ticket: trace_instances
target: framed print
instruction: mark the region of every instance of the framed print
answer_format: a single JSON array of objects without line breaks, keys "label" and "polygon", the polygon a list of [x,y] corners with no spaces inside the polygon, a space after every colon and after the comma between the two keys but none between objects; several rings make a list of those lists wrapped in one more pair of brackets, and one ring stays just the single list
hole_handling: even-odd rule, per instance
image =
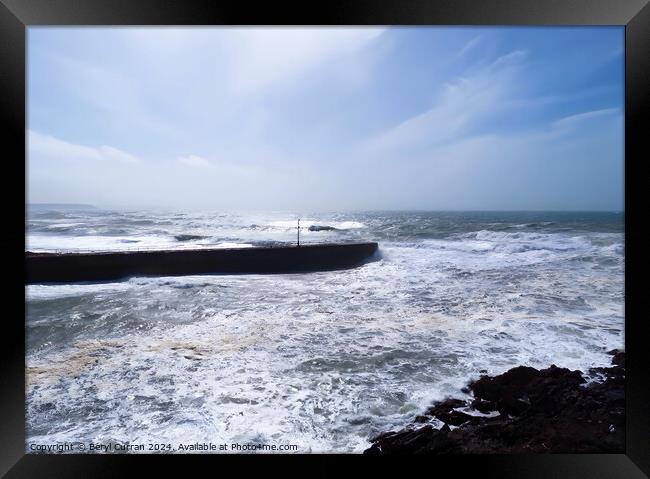
[{"label": "framed print", "polygon": [[310,11],[275,4],[253,9],[226,2],[1,1],[3,110],[9,146],[7,184],[24,185],[24,202],[6,187],[6,204],[11,206],[4,242],[17,271],[6,284],[7,303],[24,306],[5,320],[2,471],[9,477],[114,474],[141,461],[166,461],[159,456],[224,461],[322,460],[332,455],[372,466],[407,455],[494,477],[546,477],[550,476],[643,477],[649,472],[646,363],[639,289],[644,248],[640,238],[642,175],[648,102],[648,2],[416,1],[380,5],[352,1],[319,5]]}]

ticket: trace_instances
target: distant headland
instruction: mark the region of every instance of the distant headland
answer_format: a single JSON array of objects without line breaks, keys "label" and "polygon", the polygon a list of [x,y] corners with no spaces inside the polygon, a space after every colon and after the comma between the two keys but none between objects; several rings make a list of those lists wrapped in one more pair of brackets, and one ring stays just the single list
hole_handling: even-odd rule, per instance
[{"label": "distant headland", "polygon": [[27,207],[31,209],[72,209],[76,210],[83,209],[98,209],[93,205],[88,204],[66,203],[28,203]]}]

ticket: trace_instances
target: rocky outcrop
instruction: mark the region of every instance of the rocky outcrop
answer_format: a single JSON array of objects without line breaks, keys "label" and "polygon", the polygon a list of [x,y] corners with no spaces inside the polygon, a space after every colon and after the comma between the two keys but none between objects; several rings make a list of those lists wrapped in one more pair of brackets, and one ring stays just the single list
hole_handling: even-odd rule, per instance
[{"label": "rocky outcrop", "polygon": [[474,397],[468,400],[448,399],[435,404],[403,430],[381,434],[370,441],[374,444],[364,452],[373,454],[390,453],[584,453],[622,453],[625,449],[625,402],[624,391],[625,369],[625,352],[615,350],[610,352],[613,356],[612,367],[591,369],[588,375],[593,380],[588,383],[581,372],[553,366],[542,370],[521,366],[494,377],[484,376],[468,385],[468,390]]},{"label": "rocky outcrop", "polygon": [[318,231],[332,231],[338,229],[336,228],[331,226],[325,225],[313,225],[309,226],[308,230],[313,232]]},{"label": "rocky outcrop", "polygon": [[198,235],[184,234],[180,234],[173,237],[178,241],[180,242],[198,240],[206,238],[206,236]]}]

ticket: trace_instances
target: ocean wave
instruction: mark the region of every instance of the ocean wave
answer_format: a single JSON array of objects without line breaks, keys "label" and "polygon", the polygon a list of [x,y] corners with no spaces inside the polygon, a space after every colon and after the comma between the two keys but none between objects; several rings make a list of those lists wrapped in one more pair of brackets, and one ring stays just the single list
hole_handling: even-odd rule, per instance
[{"label": "ocean wave", "polygon": [[[302,220],[301,218],[300,223],[301,228],[309,228],[313,226],[331,227],[337,230],[348,230],[366,228],[364,223],[353,221],[331,222],[325,222],[314,220]],[[267,225],[277,228],[289,229],[292,228],[297,228],[297,220],[284,220],[280,221],[272,221]]]},{"label": "ocean wave", "polygon": [[[381,259],[350,270],[309,274],[140,277],[110,283],[66,285],[30,285],[26,287],[27,441],[113,441],[192,442],[220,438],[225,442],[277,442],[289,437],[304,452],[355,452],[368,448],[368,437],[406,423],[433,401],[454,394],[484,370],[493,375],[522,364],[543,368],[552,364],[577,370],[610,363],[606,351],[624,344],[623,234],[578,231],[552,232],[527,227],[504,230],[510,224],[529,224],[535,217],[490,226],[483,220],[469,224],[417,214],[418,221],[405,222],[399,214],[342,216],[321,214],[301,223],[340,227],[351,217],[364,226],[337,232],[305,232],[306,239],[377,237],[390,230],[391,238],[380,241]],[[236,215],[197,214],[178,216],[173,225],[160,231],[151,225],[129,228],[125,236],[78,236],[28,231],[28,247],[121,249],[130,247],[119,241],[139,240],[138,248],[246,247],[295,241],[295,222],[288,213]],[[187,234],[207,237],[179,243],[173,236]],[[123,227],[118,216],[111,228]]]},{"label": "ocean wave", "polygon": [[46,227],[48,229],[60,230],[61,229],[69,229],[85,225],[84,223],[57,223],[55,224],[51,224]]},{"label": "ocean wave", "polygon": [[458,235],[459,240],[465,239],[486,242],[494,245],[496,249],[502,249],[503,251],[516,253],[536,249],[543,249],[555,251],[564,251],[588,248],[592,246],[590,239],[586,236],[582,235],[573,235],[562,233],[515,232],[481,230],[474,232],[470,232]]},{"label": "ocean wave", "polygon": [[222,242],[214,245],[214,247],[219,248],[249,248],[253,247],[253,244],[247,243],[226,242]]}]

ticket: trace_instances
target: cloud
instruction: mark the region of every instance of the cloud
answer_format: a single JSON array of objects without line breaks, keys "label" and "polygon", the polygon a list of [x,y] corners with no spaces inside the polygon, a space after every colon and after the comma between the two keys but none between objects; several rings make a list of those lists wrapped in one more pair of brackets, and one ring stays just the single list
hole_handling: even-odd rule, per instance
[{"label": "cloud", "polygon": [[[381,27],[330,28],[326,27],[164,28],[109,28],[103,38],[95,29],[80,29],[78,34],[63,30],[57,34],[41,31],[31,34],[37,39],[74,38],[75,47],[52,49],[41,47],[36,56],[33,45],[30,50],[30,73],[37,66],[47,65],[49,82],[40,84],[30,83],[30,93],[42,88],[49,97],[60,97],[66,104],[67,123],[78,123],[77,128],[84,130],[83,117],[101,118],[102,135],[128,137],[136,133],[147,140],[143,147],[150,156],[161,156],[181,144],[192,144],[211,154],[213,146],[246,142],[250,118],[271,109],[288,95],[296,96],[296,89],[308,89],[322,77],[321,72],[336,80],[337,87],[360,88],[373,77],[368,73],[374,57],[363,53],[386,30]],[[29,102],[30,117],[35,118],[44,113],[39,102]],[[175,150],[173,155],[183,154]]]},{"label": "cloud", "polygon": [[[174,124],[161,117],[151,105],[146,103],[147,93],[160,91],[156,84],[162,72],[150,71],[137,79],[130,66],[114,62],[107,64],[96,64],[92,61],[83,60],[59,54],[53,54],[48,57],[52,69],[50,89],[63,93],[63,98],[76,99],[90,111],[100,112],[111,129],[127,129],[142,132],[154,133],[160,137],[168,138],[178,136],[180,129]],[[75,113],[76,101],[71,103],[70,113]]]},{"label": "cloud", "polygon": [[[620,108],[586,109],[579,113],[552,118],[547,92],[537,96],[521,88],[528,73],[526,51],[517,50],[504,54],[483,66],[467,65],[463,72],[440,87],[437,101],[427,109],[361,142],[357,150],[347,158],[347,181],[341,184],[341,190],[358,189],[360,184],[372,184],[379,195],[369,190],[359,196],[366,209],[430,207],[444,209],[607,209],[622,202],[622,113]],[[520,126],[531,115],[540,115],[530,125]]]},{"label": "cloud", "polygon": [[504,131],[487,134],[460,136],[452,141],[415,151],[411,149],[407,159],[398,152],[373,158],[372,168],[350,161],[345,179],[340,185],[340,192],[355,191],[362,209],[446,209],[453,210],[482,209],[505,210],[513,209],[528,210],[539,209],[562,210],[604,210],[623,207],[623,116],[620,110],[612,109],[602,113],[586,112],[567,118],[566,122],[549,121],[544,128],[522,131]]},{"label": "cloud", "polygon": [[231,54],[228,71],[233,85],[239,93],[248,93],[284,82],[290,82],[311,69],[330,63],[343,56],[353,54],[383,33],[385,28],[356,27],[352,28],[270,28],[239,28],[228,38]]},{"label": "cloud", "polygon": [[188,166],[196,168],[206,168],[210,169],[215,168],[215,165],[208,160],[202,157],[194,155],[190,155],[188,156],[183,156],[177,157],[178,161]]},{"label": "cloud", "polygon": [[457,139],[464,134],[470,133],[471,127],[511,105],[511,95],[515,87],[515,77],[516,69],[526,57],[526,53],[522,51],[513,51],[498,58],[483,68],[459,77],[443,86],[439,100],[435,106],[367,140],[360,148],[368,154],[390,155],[397,152],[401,155],[423,148],[430,148],[437,144]]},{"label": "cloud", "polygon": [[552,126],[556,128],[567,129],[581,125],[588,121],[618,114],[620,114],[620,109],[616,108],[611,108],[607,109],[602,109],[584,112],[564,117],[553,122]]},{"label": "cloud", "polygon": [[113,147],[103,145],[97,148],[100,156],[103,160],[112,161],[117,161],[127,163],[134,163],[139,162],[138,158],[131,154]]},{"label": "cloud", "polygon": [[[297,28],[293,27],[67,29],[38,29],[29,31],[29,113],[30,131],[30,192],[53,202],[59,193],[76,202],[144,202],[217,208],[405,208],[561,207],[590,205],[577,201],[577,181],[589,181],[601,190],[619,192],[611,184],[617,177],[620,113],[621,85],[615,74],[617,62],[602,65],[603,45],[623,46],[606,38],[596,44],[579,29],[559,39],[539,29],[464,29],[408,28]],[[586,184],[596,205],[603,194]],[[564,196],[567,205],[548,203]],[[542,178],[556,188],[540,188]]]},{"label": "cloud", "polygon": [[56,161],[99,162],[103,161],[108,162],[133,163],[140,162],[137,157],[129,153],[114,147],[104,145],[96,147],[91,147],[68,142],[51,136],[28,130],[28,151],[29,159]]},{"label": "cloud", "polygon": [[459,52],[458,51],[458,56],[462,56],[472,49],[477,45],[478,45],[482,37],[483,36],[479,35],[467,42]]}]

